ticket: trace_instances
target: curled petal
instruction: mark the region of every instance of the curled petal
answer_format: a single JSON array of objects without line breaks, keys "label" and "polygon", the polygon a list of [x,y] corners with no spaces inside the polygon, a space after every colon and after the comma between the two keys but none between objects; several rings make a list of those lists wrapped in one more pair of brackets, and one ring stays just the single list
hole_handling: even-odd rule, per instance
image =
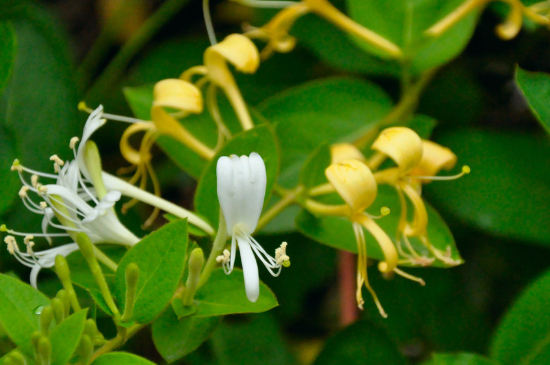
[{"label": "curled petal", "polygon": [[365,161],[365,158],[359,149],[353,145],[348,143],[337,143],[339,144],[334,144],[330,146],[331,154],[331,163],[335,164],[344,160],[353,159],[361,161]]},{"label": "curled petal", "polygon": [[420,195],[416,189],[412,186],[408,184],[400,184],[400,187],[411,202],[413,206],[414,210],[414,217],[412,223],[408,223],[405,229],[404,234],[407,236],[417,237],[418,236],[425,235],[426,233],[428,222],[428,216],[427,212],[426,207]]},{"label": "curled petal", "polygon": [[457,157],[450,149],[428,140],[422,140],[423,150],[422,158],[420,162],[411,172],[411,176],[435,176],[441,169],[448,170],[452,169],[455,165],[457,161]]},{"label": "curled petal", "polygon": [[204,57],[204,63],[208,70],[211,78],[216,79],[215,75],[222,64],[226,69],[225,62],[228,62],[241,72],[246,73],[254,73],[257,69],[259,65],[259,53],[252,41],[243,35],[239,34],[231,34],[221,42],[208,48],[205,52]]},{"label": "curled petal", "polygon": [[383,252],[384,256],[384,261],[379,263],[378,267],[381,272],[387,273],[393,271],[397,267],[398,259],[398,254],[395,246],[392,241],[384,231],[369,217],[365,215],[361,215],[355,218],[355,220],[368,230],[376,240],[380,246]]},{"label": "curled petal", "polygon": [[332,164],[324,171],[327,178],[342,198],[351,208],[354,214],[360,213],[371,205],[375,200],[377,193],[377,185],[374,177],[368,166],[359,160],[350,159],[342,161],[338,163]]},{"label": "curled petal", "polygon": [[408,174],[413,168],[419,164],[422,158],[422,139],[412,130],[405,127],[393,127],[383,130],[373,144],[372,149],[376,150],[388,156],[395,161],[399,168],[401,176]]},{"label": "curled petal", "polygon": [[179,111],[194,113],[201,113],[203,109],[203,103],[202,96],[198,88],[190,82],[178,79],[166,79],[156,83],[154,90],[154,98],[153,105],[176,109]]}]

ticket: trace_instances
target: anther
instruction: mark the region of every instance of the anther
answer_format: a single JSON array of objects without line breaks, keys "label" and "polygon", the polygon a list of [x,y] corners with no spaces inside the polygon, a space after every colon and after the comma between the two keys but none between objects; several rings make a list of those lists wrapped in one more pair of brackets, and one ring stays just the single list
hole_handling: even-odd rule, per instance
[{"label": "anther", "polygon": [[278,265],[282,265],[285,267],[289,267],[290,265],[290,259],[288,255],[286,253],[286,248],[288,244],[287,242],[283,242],[280,247],[275,250],[275,259]]},{"label": "anther", "polygon": [[78,104],[78,110],[90,113],[93,111],[89,108],[88,107],[84,101],[80,101]]},{"label": "anther", "polygon": [[8,252],[12,255],[14,255],[15,251],[19,251],[16,241],[14,237],[10,235],[9,235],[5,237],[4,241],[7,245]]},{"label": "anther", "polygon": [[76,137],[72,137],[70,141],[70,145],[69,145],[71,149],[74,149],[76,145],[79,141],[79,138],[75,136]]},{"label": "anther", "polygon": [[0,232],[8,232],[8,230],[5,224],[1,224],[3,225],[0,225]]},{"label": "anther", "polygon": [[31,176],[31,185],[35,188],[37,188],[38,184],[38,182],[39,176],[34,174],[34,175]]},{"label": "anther", "polygon": [[60,169],[60,167],[64,165],[64,161],[59,158],[56,154],[55,154],[50,157],[50,161],[54,161],[54,171],[57,173],[59,173]]},{"label": "anther", "polygon": [[226,248],[223,252],[223,254],[216,257],[216,261],[219,263],[226,264],[230,262],[230,253]]},{"label": "anther", "polygon": [[388,207],[382,207],[381,210],[381,215],[384,216],[389,215],[391,211],[390,210]]},{"label": "anther", "polygon": [[27,186],[22,186],[18,194],[21,199],[23,199],[27,197],[27,193],[29,189],[29,187]]},{"label": "anther", "polygon": [[40,207],[43,209],[45,209],[49,206],[48,205],[45,201],[41,201],[40,203]]}]

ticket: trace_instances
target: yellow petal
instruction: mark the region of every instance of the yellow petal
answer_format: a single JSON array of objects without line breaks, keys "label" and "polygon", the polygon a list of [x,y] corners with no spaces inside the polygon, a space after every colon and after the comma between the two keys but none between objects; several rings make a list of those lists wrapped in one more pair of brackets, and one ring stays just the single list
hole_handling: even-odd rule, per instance
[{"label": "yellow petal", "polygon": [[404,233],[407,236],[416,237],[426,235],[428,222],[428,216],[427,212],[426,207],[419,193],[412,185],[403,183],[399,185],[399,186],[411,202],[413,206],[414,210],[414,217],[412,223],[408,223],[405,228]]},{"label": "yellow petal", "polygon": [[412,169],[420,163],[422,156],[422,139],[412,130],[405,127],[394,127],[383,130],[373,144],[372,149],[376,150],[390,157],[398,165],[401,176],[408,174]]},{"label": "yellow petal", "polygon": [[201,113],[203,109],[203,100],[200,90],[194,85],[186,81],[178,79],[166,79],[156,83],[154,90],[154,98],[153,105],[176,109],[180,111],[195,113]]},{"label": "yellow petal", "polygon": [[148,122],[146,123],[139,123],[131,124],[124,132],[121,138],[120,143],[120,147],[121,153],[125,159],[129,162],[134,165],[138,165],[142,162],[147,162],[150,158],[146,161],[142,161],[142,158],[140,152],[132,147],[129,141],[130,137],[135,134],[141,132],[147,132],[155,128],[153,123]]},{"label": "yellow petal", "polygon": [[377,185],[371,170],[362,162],[358,160],[351,159],[332,164],[325,170],[326,177],[342,198],[352,209],[352,214],[356,214],[361,212],[370,206],[375,200],[377,193]]},{"label": "yellow petal", "polygon": [[450,149],[428,140],[422,140],[423,148],[423,152],[421,161],[411,172],[411,176],[435,176],[441,169],[448,170],[452,169],[455,165],[457,161],[457,157]]},{"label": "yellow petal", "polygon": [[219,72],[220,65],[223,64],[222,68],[225,68],[225,62],[230,62],[238,71],[245,73],[254,73],[257,69],[259,65],[259,54],[257,49],[253,42],[242,34],[231,34],[218,44],[208,47],[204,55],[204,63],[208,70],[210,77],[215,80],[217,77],[216,73]]},{"label": "yellow petal", "polygon": [[383,252],[384,256],[384,261],[380,262],[378,266],[380,271],[386,273],[391,272],[397,267],[398,259],[398,254],[395,246],[384,230],[383,230],[370,218],[366,215],[363,214],[356,217],[354,219],[369,231],[376,240],[380,246]]},{"label": "yellow petal", "polygon": [[151,110],[151,115],[156,128],[162,134],[167,135],[177,140],[185,145],[207,160],[213,158],[214,154],[214,151],[205,145],[194,136],[186,129],[173,117],[169,114],[161,107],[157,106],[153,106]]},{"label": "yellow petal", "polygon": [[348,143],[337,143],[339,144],[334,144],[330,146],[331,154],[331,163],[337,163],[349,159],[353,159],[361,161],[365,161],[365,158],[359,149],[353,145]]},{"label": "yellow petal", "polygon": [[511,9],[510,9],[507,17],[504,23],[501,24],[496,27],[496,32],[498,36],[502,39],[507,40],[514,38],[519,32],[521,30],[522,24],[523,11],[524,7],[522,3],[518,0],[508,0],[504,2],[506,2],[510,5]]}]

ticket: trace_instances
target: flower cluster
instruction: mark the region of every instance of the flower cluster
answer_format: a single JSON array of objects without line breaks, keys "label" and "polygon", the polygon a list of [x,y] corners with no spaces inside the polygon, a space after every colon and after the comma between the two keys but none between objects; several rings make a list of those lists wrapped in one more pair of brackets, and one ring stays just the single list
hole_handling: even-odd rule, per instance
[{"label": "flower cluster", "polygon": [[[414,277],[396,267],[401,264],[424,266],[430,265],[437,259],[447,266],[459,265],[461,261],[453,259],[450,251],[441,251],[431,244],[428,235],[428,215],[425,204],[421,196],[422,185],[433,180],[446,180],[455,179],[469,172],[469,168],[464,166],[461,173],[455,176],[443,177],[435,176],[442,169],[450,169],[455,166],[457,158],[450,150],[433,142],[423,140],[411,129],[404,127],[394,127],[383,130],[371,146],[375,152],[368,161],[357,148],[350,144],[337,144],[332,146],[332,164],[326,169],[325,173],[330,185],[316,187],[309,192],[313,196],[333,191],[337,192],[347,205],[343,206],[329,206],[310,200],[305,204],[307,209],[318,214],[346,216],[352,222],[358,248],[357,297],[358,306],[362,308],[364,302],[362,297],[361,288],[364,284],[373,297],[382,316],[386,316],[382,306],[367,279],[367,250],[363,228],[375,238],[383,252],[384,258],[377,266],[382,273],[394,273],[416,281],[423,285],[422,279]],[[366,211],[376,199],[379,184],[387,184],[395,189],[399,197],[401,209],[395,242],[376,223],[373,216],[369,215]],[[418,239],[426,249],[424,254],[418,253],[409,242],[411,238]],[[392,160],[394,167],[379,169],[388,158]],[[413,218],[409,221],[407,207],[409,203],[414,207]],[[384,207],[381,215],[386,215],[390,212]]]}]

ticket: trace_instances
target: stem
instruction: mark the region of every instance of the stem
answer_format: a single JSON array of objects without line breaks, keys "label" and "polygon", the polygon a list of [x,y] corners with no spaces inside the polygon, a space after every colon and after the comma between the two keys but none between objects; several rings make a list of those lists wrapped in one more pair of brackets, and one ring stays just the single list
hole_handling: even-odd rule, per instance
[{"label": "stem", "polygon": [[138,188],[121,179],[107,173],[103,172],[102,176],[105,183],[111,189],[120,191],[124,195],[134,198],[148,204],[156,207],[181,218],[188,218],[189,223],[190,223],[201,229],[213,237],[215,230],[206,222],[192,212],[189,211],[160,197]]},{"label": "stem", "polygon": [[296,188],[283,194],[283,198],[280,200],[261,216],[256,227],[256,231],[260,231],[262,229],[273,219],[280,213],[290,205],[295,202],[296,198],[301,195],[304,190],[304,186],[298,185]]},{"label": "stem", "polygon": [[125,334],[120,332],[114,339],[108,341],[92,355],[90,363],[91,362],[92,364],[94,360],[100,356],[113,350],[121,346],[125,343],[128,338],[132,336],[147,325],[143,324],[137,324],[128,328]]},{"label": "stem", "polygon": [[94,254],[97,260],[100,262],[112,271],[116,272],[118,268],[118,265],[105,254],[96,246],[94,244]]},{"label": "stem", "polygon": [[375,127],[370,127],[364,134],[354,141],[354,145],[360,149],[365,148],[378,133],[379,129],[393,124],[400,120],[402,120],[415,110],[422,92],[433,78],[438,69],[434,68],[424,73],[415,84],[408,88],[407,92],[394,107],[391,112],[377,122]]},{"label": "stem", "polygon": [[341,312],[340,323],[342,327],[344,327],[356,321],[358,317],[357,305],[353,300],[355,293],[355,262],[354,255],[349,252],[340,250],[338,252],[339,270],[338,268],[340,302]]},{"label": "stem", "polygon": [[180,11],[190,0],[166,0],[161,6],[143,25],[128,42],[124,44],[120,51],[111,62],[92,87],[88,90],[87,97],[93,99],[93,96],[111,88],[120,78],[121,74],[123,73],[130,62],[135,56],[152,38],[158,31],[169,19]]},{"label": "stem", "polygon": [[197,287],[197,290],[204,285],[207,281],[212,271],[215,267],[217,263],[216,259],[222,252],[225,246],[228,237],[226,224],[225,219],[220,208],[219,228],[218,229],[217,235],[213,243],[212,249],[209,256],[199,280]]}]

